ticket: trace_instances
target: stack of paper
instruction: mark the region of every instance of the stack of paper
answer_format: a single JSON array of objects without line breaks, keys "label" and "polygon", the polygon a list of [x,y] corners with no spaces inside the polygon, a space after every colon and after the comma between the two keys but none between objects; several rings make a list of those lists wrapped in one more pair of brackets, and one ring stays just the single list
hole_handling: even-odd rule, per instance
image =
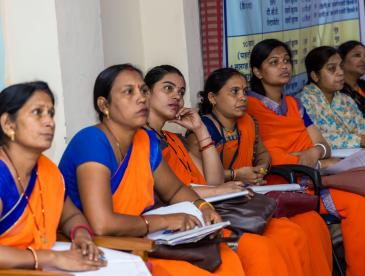
[{"label": "stack of paper", "polygon": [[198,218],[202,225],[202,227],[196,227],[190,230],[180,232],[173,232],[164,230],[151,233],[147,236],[150,240],[154,240],[157,244],[162,244],[175,245],[179,244],[195,242],[225,227],[231,223],[229,222],[223,222],[210,225],[205,225],[202,215],[200,211],[193,203],[189,202],[181,202],[176,204],[175,204],[164,207],[159,208],[146,212],[145,215],[159,215],[179,213],[184,213],[192,215]]},{"label": "stack of paper", "polygon": [[[144,263],[141,258],[137,256],[132,254],[114,250],[103,248],[101,248],[104,253],[104,256],[108,263],[107,266],[100,269],[96,271],[80,272],[71,272],[73,275],[90,276],[98,275],[103,276],[119,275],[138,276],[150,276],[151,274]],[[52,249],[58,251],[65,250],[69,250],[71,245],[69,242],[56,242]],[[53,269],[44,269],[50,271],[56,271]]]},{"label": "stack of paper", "polygon": [[280,184],[272,185],[254,186],[250,187],[254,192],[264,194],[273,191],[298,191],[302,189],[300,185],[298,184],[293,183],[289,184]]},{"label": "stack of paper", "polygon": [[332,149],[331,153],[331,157],[340,158],[344,158],[349,157],[349,156],[362,150],[361,148],[354,148],[350,149]]},{"label": "stack of paper", "polygon": [[[253,191],[257,193],[264,194],[273,191],[297,191],[301,190],[301,188],[299,184],[298,184],[292,183],[294,184],[282,184],[270,185],[254,186],[250,186],[246,187],[249,188]],[[228,199],[244,196],[248,195],[248,191],[240,191],[242,192],[228,193],[216,196],[210,197],[205,198],[205,200],[212,203],[212,202],[216,202]]]},{"label": "stack of paper", "polygon": [[320,170],[321,174],[326,175],[330,174],[334,174],[352,169],[360,167],[365,166],[365,150],[361,150],[354,153],[338,162],[334,165],[330,167],[323,169]]}]

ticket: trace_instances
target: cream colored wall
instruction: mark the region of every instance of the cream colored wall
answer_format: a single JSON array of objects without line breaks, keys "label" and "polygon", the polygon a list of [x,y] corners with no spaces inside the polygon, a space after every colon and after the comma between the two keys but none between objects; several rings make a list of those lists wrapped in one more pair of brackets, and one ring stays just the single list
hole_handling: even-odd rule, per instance
[{"label": "cream colored wall", "polygon": [[[120,63],[129,62],[138,66],[145,71],[157,65],[166,64],[170,64],[175,66],[181,70],[185,77],[187,85],[187,93],[185,97],[185,102],[186,106],[195,106],[197,102],[197,91],[202,90],[203,80],[203,76],[202,59],[200,45],[199,12],[197,0],[152,0],[126,0],[122,1],[114,0],[101,1],[101,10],[104,48],[105,64],[107,66],[120,62]],[[180,132],[183,130],[176,126],[169,126],[169,129]]]},{"label": "cream colored wall", "polygon": [[[97,74],[106,66],[118,63],[130,62],[137,65],[144,71],[154,66],[162,64],[172,64],[179,68],[185,76],[189,91],[185,99],[188,106],[195,104],[196,92],[201,89],[203,76],[200,47],[198,12],[198,0],[192,0],[80,0],[0,0],[0,10],[3,23],[5,46],[6,70],[5,81],[8,85],[14,83],[39,79],[47,81],[56,96],[56,122],[57,128],[54,144],[47,154],[57,163],[63,152],[67,141],[82,127],[95,123],[96,119],[92,104],[92,89]],[[178,127],[173,129],[179,131]]]},{"label": "cream colored wall", "polygon": [[55,2],[50,0],[1,0],[1,13],[3,21],[6,60],[5,79],[5,84],[36,80],[44,80],[48,82],[56,97],[56,123],[57,121],[56,133],[52,147],[46,154],[57,161],[65,147],[65,142],[66,130],[65,123],[63,86],[62,82],[60,61],[59,56],[59,43],[57,35],[57,26],[55,6]]}]

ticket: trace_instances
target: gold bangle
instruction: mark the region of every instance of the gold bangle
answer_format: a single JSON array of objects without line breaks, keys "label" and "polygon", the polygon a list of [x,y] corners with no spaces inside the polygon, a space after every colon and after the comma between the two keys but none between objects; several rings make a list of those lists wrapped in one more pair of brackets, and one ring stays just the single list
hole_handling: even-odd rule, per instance
[{"label": "gold bangle", "polygon": [[145,232],[144,236],[148,235],[149,231],[150,223],[145,216],[142,215],[140,216],[143,221],[144,221],[146,228],[146,234]]},{"label": "gold bangle", "polygon": [[212,210],[215,210],[214,206],[210,203],[206,201],[205,201],[200,204],[199,205],[198,209],[201,210],[201,209],[204,205],[208,205]]},{"label": "gold bangle", "polygon": [[34,269],[37,270],[39,269],[39,263],[37,254],[35,250],[30,246],[28,246],[27,249],[28,250],[32,253],[34,260]]},{"label": "gold bangle", "polygon": [[204,201],[205,203],[205,200],[201,198],[196,199],[195,201],[191,202],[199,209],[199,207]]}]

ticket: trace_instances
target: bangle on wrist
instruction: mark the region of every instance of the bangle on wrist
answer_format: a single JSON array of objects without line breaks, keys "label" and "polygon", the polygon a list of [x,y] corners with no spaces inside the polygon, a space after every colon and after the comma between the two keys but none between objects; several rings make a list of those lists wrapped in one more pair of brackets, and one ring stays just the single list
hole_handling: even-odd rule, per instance
[{"label": "bangle on wrist", "polygon": [[327,153],[327,149],[325,145],[321,143],[317,143],[313,146],[316,147],[318,147],[322,149],[323,151],[322,156],[318,159],[324,159],[326,157]]},{"label": "bangle on wrist", "polygon": [[230,169],[231,178],[231,182],[232,181],[236,180],[237,175],[235,170],[234,169]]},{"label": "bangle on wrist", "polygon": [[201,210],[202,207],[206,205],[207,205],[213,210],[215,210],[214,206],[210,203],[206,201],[204,201],[200,204],[199,205],[198,209]]},{"label": "bangle on wrist", "polygon": [[202,202],[206,201],[205,200],[201,198],[199,198],[195,200],[192,202],[198,209],[199,207],[199,206],[201,203]]},{"label": "bangle on wrist", "polygon": [[70,237],[71,241],[73,241],[75,237],[75,235],[77,231],[77,230],[82,229],[86,230],[89,234],[92,239],[94,235],[94,233],[90,226],[84,224],[80,224],[75,226],[71,229],[70,233]]},{"label": "bangle on wrist", "polygon": [[211,136],[208,136],[200,140],[198,140],[199,144],[211,138]]},{"label": "bangle on wrist", "polygon": [[150,223],[146,217],[142,215],[140,217],[143,221],[144,222],[146,227],[146,231],[144,235],[142,236],[146,236],[149,232]]},{"label": "bangle on wrist", "polygon": [[34,247],[28,246],[27,249],[28,250],[32,253],[34,260],[34,264],[33,268],[36,270],[40,269],[39,268],[39,262],[38,257],[36,251],[32,248]]},{"label": "bangle on wrist", "polygon": [[200,147],[199,151],[202,152],[207,149],[213,146],[215,146],[215,143],[212,141],[206,145],[202,147]]}]

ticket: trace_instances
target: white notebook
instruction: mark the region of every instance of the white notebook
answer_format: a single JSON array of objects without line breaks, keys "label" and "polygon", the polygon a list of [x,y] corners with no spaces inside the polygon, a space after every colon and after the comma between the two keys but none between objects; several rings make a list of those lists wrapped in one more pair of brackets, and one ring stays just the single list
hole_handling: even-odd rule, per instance
[{"label": "white notebook", "polygon": [[[301,190],[301,188],[299,184],[292,183],[294,184],[281,184],[271,185],[253,186],[249,186],[250,189],[257,193],[263,194],[267,193],[271,191],[297,191]],[[223,200],[228,199],[234,198],[247,195],[249,191],[240,191],[242,192],[228,193],[211,197],[206,197],[205,200],[212,203],[215,202]],[[197,187],[197,184],[193,185]],[[202,186],[204,185],[199,185]]]},{"label": "white notebook", "polygon": [[179,244],[195,242],[225,227],[231,223],[227,222],[223,222],[210,225],[205,225],[201,212],[193,203],[189,202],[182,202],[175,204],[164,207],[159,208],[143,213],[149,215],[159,215],[179,213],[186,213],[194,216],[198,218],[203,226],[201,227],[196,227],[193,229],[185,231],[171,232],[173,231],[164,230],[151,233],[147,236],[149,239],[153,240],[158,244],[162,244],[175,245]]},{"label": "white notebook", "polygon": [[[135,276],[150,276],[151,274],[147,268],[145,264],[140,257],[132,254],[120,251],[113,250],[101,247],[104,253],[105,258],[108,262],[108,265],[96,271],[78,272],[69,272],[74,275],[89,276],[95,276],[93,275],[102,276],[122,275]],[[70,249],[71,243],[67,242],[56,242],[52,249],[57,251],[68,250]],[[50,271],[55,271],[57,270],[51,269],[44,269]]]}]

